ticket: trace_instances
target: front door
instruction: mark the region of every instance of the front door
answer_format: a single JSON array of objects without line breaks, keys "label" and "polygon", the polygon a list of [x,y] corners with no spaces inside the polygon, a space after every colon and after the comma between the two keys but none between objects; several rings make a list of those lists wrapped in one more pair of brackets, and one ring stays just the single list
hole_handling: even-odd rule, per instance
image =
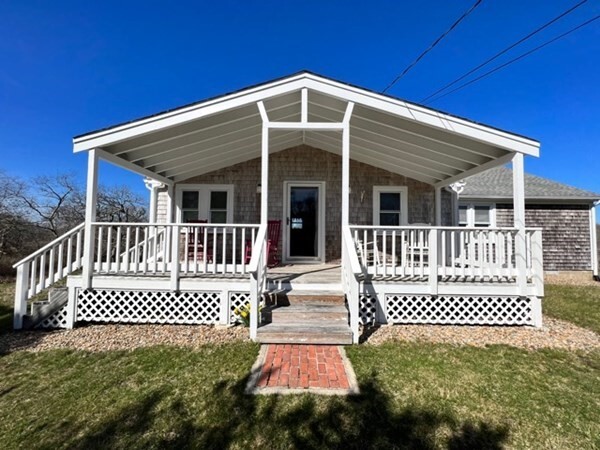
[{"label": "front door", "polygon": [[311,262],[324,260],[324,182],[285,182],[285,195],[286,203],[284,223],[287,225],[285,234],[286,260],[290,262]]}]

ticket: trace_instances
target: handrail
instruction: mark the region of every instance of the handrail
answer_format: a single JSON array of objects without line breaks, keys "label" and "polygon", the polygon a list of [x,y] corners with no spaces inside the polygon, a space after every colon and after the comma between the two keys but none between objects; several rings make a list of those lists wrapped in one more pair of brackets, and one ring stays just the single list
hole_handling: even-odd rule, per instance
[{"label": "handrail", "polygon": [[264,224],[260,226],[252,251],[252,254],[250,262],[248,266],[248,271],[254,275],[258,270],[259,263],[261,256],[261,247],[266,240],[268,228],[268,224]]},{"label": "handrail", "polygon": [[[451,226],[444,226],[408,225],[396,226],[374,225],[362,225],[354,224],[349,226],[350,230],[354,229],[373,230],[371,229],[382,230],[424,230],[463,231],[518,231],[518,227],[473,227]],[[526,227],[526,231],[542,231],[542,227]]]},{"label": "handrail", "polygon": [[135,222],[92,222],[91,226],[108,226],[112,225],[117,226],[151,226],[162,227],[160,226],[169,227],[173,226],[186,227],[197,227],[199,228],[203,227],[232,228],[252,228],[250,227],[259,228],[261,224],[240,224],[218,223],[157,223]]},{"label": "handrail", "polygon": [[49,249],[55,245],[75,234],[84,228],[85,223],[81,223],[75,227],[55,239],[42,247],[33,253],[24,258],[13,265],[12,267],[15,268],[33,259],[37,256]]},{"label": "handrail", "polygon": [[351,270],[355,275],[361,274],[363,270],[360,264],[356,250],[353,248],[354,244],[354,240],[352,237],[349,227],[343,227],[343,242],[347,247],[349,259]]}]

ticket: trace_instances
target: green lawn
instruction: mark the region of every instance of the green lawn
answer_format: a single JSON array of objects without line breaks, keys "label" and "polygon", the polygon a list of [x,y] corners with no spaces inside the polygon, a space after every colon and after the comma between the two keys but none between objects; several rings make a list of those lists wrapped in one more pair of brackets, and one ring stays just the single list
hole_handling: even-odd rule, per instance
[{"label": "green lawn", "polygon": [[0,357],[0,440],[3,448],[139,448],[184,447],[370,448],[390,446],[428,448],[590,448],[600,444],[600,376],[600,354],[581,355],[549,351],[530,352],[503,347],[481,349],[435,345],[413,345],[356,346],[348,349],[362,392],[359,396],[347,398],[307,396],[247,396],[243,392],[249,370],[258,352],[258,346],[249,342],[197,350],[157,347],[127,352],[92,353],[53,351],[32,354],[20,352]]},{"label": "green lawn", "polygon": [[[346,348],[361,387],[361,395],[347,398],[308,396],[248,396],[243,393],[248,373],[258,353],[258,344],[239,343],[220,346],[208,346],[195,350],[157,346],[128,352],[92,353],[58,350],[35,353],[18,352],[0,356],[0,442],[3,449],[22,448],[227,448],[382,448],[395,446],[401,448],[600,448],[600,351],[585,354],[562,351],[528,351],[498,346],[483,349],[429,344],[389,344],[377,347],[364,345]],[[546,313],[598,330],[598,288],[547,286]],[[2,284],[2,313],[10,317],[10,285]]]},{"label": "green lawn", "polygon": [[543,314],[568,321],[600,333],[600,282],[597,286],[579,286],[545,285],[545,296],[542,304]]}]

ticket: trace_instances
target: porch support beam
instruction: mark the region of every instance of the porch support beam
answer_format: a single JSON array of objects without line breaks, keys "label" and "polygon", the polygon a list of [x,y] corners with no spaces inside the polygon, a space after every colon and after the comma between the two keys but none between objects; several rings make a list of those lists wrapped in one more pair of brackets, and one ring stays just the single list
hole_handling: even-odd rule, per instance
[{"label": "porch support beam", "polygon": [[342,227],[349,226],[349,206],[350,184],[350,120],[355,103],[349,102],[346,109],[342,124],[343,124],[342,143]]},{"label": "porch support beam", "polygon": [[454,176],[445,179],[435,184],[435,187],[444,187],[461,180],[474,175],[485,171],[498,166],[509,163],[512,160],[514,163],[514,158],[517,154],[523,156],[523,153],[509,153],[503,156],[492,160],[486,163],[480,165],[469,170],[464,171]]},{"label": "porch support beam", "polygon": [[292,130],[318,130],[339,131],[343,131],[344,127],[344,123],[334,122],[309,122],[305,123],[301,122],[269,122],[268,127],[272,129],[278,129],[283,130],[287,129]]},{"label": "porch support beam", "polygon": [[442,224],[442,188],[440,187],[436,187],[434,191],[435,201],[435,225],[437,226],[441,226]]},{"label": "porch support beam", "polygon": [[167,201],[166,222],[167,224],[172,223],[173,223],[173,219],[174,201],[174,187],[173,185],[169,185],[168,187],[167,185]]},{"label": "porch support beam", "polygon": [[308,91],[305,87],[301,91],[301,122],[305,124],[308,123]]},{"label": "porch support beam", "polygon": [[82,286],[83,290],[91,288],[92,284],[92,277],[94,269],[95,231],[92,225],[96,220],[97,199],[98,177],[99,153],[97,149],[93,149],[88,152],[87,182],[86,187],[86,204],[84,234],[84,246],[82,276]]},{"label": "porch support beam", "polygon": [[598,202],[593,203],[590,209],[590,228],[591,250],[591,264],[592,272],[593,276],[597,278],[599,275],[599,270],[598,251],[597,242],[596,211],[598,206]]},{"label": "porch support beam", "polygon": [[258,102],[258,106],[263,123],[262,128],[261,157],[261,224],[265,225],[268,221],[268,206],[269,160],[269,120],[263,101]]},{"label": "porch support beam", "polygon": [[515,153],[512,161],[513,177],[513,202],[514,226],[517,230],[515,246],[515,251],[517,274],[517,284],[519,295],[523,296],[526,294],[527,282],[526,252],[525,213],[525,197],[524,174],[524,157],[522,153]]},{"label": "porch support beam", "polygon": [[115,165],[126,169],[144,176],[154,179],[163,183],[167,185],[173,184],[173,180],[169,179],[131,162],[126,160],[122,157],[118,157],[104,150],[98,148],[96,149],[90,150],[90,152],[95,151],[98,157]]}]

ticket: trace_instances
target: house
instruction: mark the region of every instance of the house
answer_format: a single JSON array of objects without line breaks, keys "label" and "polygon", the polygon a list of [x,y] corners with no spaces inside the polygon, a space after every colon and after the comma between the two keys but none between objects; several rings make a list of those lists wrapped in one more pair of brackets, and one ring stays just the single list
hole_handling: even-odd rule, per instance
[{"label": "house", "polygon": [[[44,326],[72,327],[81,322],[228,324],[235,320],[234,310],[247,305],[253,313],[266,306],[260,314],[250,313],[249,337],[262,342],[358,343],[361,323],[503,324],[541,326],[541,303],[544,296],[542,230],[525,226],[524,156],[538,157],[540,144],[532,139],[308,72],[303,72],[74,138],[74,152],[88,155],[86,221],[17,264],[14,327],[18,330],[28,318]],[[505,227],[453,227],[452,216],[460,180],[511,162],[513,221]],[[99,159],[148,177],[152,204],[149,223],[97,223],[95,213]],[[49,301],[28,311],[28,299],[66,277],[67,290],[50,295]]]},{"label": "house", "polygon": [[[595,209],[600,199],[600,195],[530,174],[525,174],[525,221],[528,226],[543,228],[543,248],[544,268],[546,272],[573,273],[598,277],[598,253]],[[479,226],[502,227],[510,226],[513,222],[512,189],[512,172],[506,167],[497,167],[468,178],[460,195],[459,204],[460,211],[458,221],[461,226]]]}]

